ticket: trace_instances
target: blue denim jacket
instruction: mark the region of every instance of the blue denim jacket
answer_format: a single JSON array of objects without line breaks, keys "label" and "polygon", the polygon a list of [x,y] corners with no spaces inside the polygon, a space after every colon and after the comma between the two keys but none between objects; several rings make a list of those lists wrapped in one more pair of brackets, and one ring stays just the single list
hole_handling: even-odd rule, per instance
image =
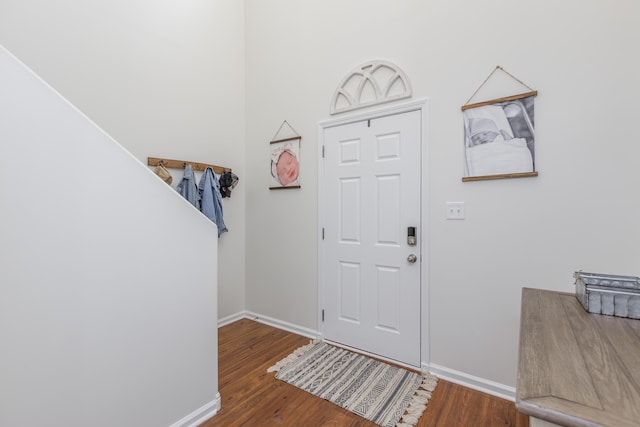
[{"label": "blue denim jacket", "polygon": [[195,176],[191,165],[187,164],[184,171],[184,175],[182,179],[175,189],[194,206],[198,208],[197,201],[197,187],[195,181]]},{"label": "blue denim jacket", "polygon": [[200,180],[198,187],[198,198],[200,201],[200,211],[218,226],[218,237],[220,237],[222,233],[229,231],[223,221],[222,198],[219,183],[211,168],[207,168]]}]

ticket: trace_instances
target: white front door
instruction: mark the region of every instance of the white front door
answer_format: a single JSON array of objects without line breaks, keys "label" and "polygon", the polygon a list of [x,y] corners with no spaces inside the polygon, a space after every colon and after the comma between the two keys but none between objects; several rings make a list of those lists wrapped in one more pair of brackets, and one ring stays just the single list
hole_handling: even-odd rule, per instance
[{"label": "white front door", "polygon": [[410,111],[362,121],[324,128],[324,147],[321,218],[324,235],[321,246],[322,256],[323,333],[325,339],[414,366],[420,366],[421,242],[413,246],[407,243],[408,227],[415,227],[415,235],[419,237],[421,212],[421,111]]}]

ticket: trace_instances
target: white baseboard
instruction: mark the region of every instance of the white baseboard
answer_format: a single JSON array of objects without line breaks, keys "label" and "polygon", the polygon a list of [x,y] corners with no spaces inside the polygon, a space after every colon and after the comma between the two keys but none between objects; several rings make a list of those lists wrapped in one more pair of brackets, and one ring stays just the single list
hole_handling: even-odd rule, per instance
[{"label": "white baseboard", "polygon": [[427,366],[423,365],[423,370],[431,373],[445,380],[507,400],[515,402],[515,388],[489,380],[434,364]]},{"label": "white baseboard", "polygon": [[215,399],[201,407],[196,410],[175,423],[171,424],[171,427],[196,427],[212,417],[220,410],[221,406],[221,398],[219,393],[217,393]]},{"label": "white baseboard", "polygon": [[313,339],[317,339],[322,335],[317,331],[277,319],[251,312],[247,312],[246,318],[262,323],[290,332],[307,337]]},{"label": "white baseboard", "polygon": [[232,315],[222,318],[218,320],[218,327],[226,326],[227,325],[234,322],[245,318],[249,318],[247,313],[246,311],[242,311]]},{"label": "white baseboard", "polygon": [[244,318],[256,321],[270,326],[313,339],[317,339],[322,335],[317,331],[303,327],[284,321],[248,311],[243,311],[218,320],[218,327],[224,326]]}]

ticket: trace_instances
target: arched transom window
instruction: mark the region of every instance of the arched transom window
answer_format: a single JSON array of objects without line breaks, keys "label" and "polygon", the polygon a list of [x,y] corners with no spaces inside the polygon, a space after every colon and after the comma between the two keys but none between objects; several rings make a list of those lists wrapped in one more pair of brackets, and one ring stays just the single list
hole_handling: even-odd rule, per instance
[{"label": "arched transom window", "polygon": [[330,110],[330,115],[366,107],[412,96],[412,91],[410,83],[404,72],[393,63],[381,60],[374,60],[360,65],[348,73],[336,90],[332,99]]}]

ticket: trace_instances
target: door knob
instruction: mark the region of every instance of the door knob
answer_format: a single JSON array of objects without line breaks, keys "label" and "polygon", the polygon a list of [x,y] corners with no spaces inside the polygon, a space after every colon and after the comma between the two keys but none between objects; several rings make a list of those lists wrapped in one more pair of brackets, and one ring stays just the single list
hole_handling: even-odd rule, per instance
[{"label": "door knob", "polygon": [[410,263],[415,263],[417,260],[417,256],[415,254],[411,254],[407,257],[407,261]]}]

